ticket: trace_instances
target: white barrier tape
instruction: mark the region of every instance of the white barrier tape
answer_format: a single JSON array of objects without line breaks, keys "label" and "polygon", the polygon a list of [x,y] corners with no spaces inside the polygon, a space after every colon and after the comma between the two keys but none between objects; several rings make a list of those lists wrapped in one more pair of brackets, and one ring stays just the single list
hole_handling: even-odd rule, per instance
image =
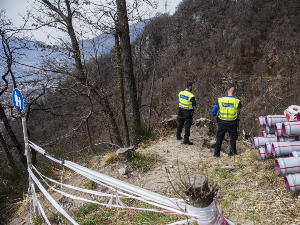
[{"label": "white barrier tape", "polygon": [[32,185],[32,192],[33,196],[36,200],[39,211],[39,214],[41,214],[48,225],[52,225],[51,224],[46,215],[37,197],[35,190],[34,185]]},{"label": "white barrier tape", "polygon": [[[101,182],[110,184],[115,187],[120,188],[131,193],[138,194],[144,199],[143,201],[149,204],[154,205],[158,207],[166,209],[167,211],[164,210],[165,213],[170,213],[171,212],[179,214],[197,218],[205,223],[211,221],[213,222],[215,219],[215,213],[217,209],[214,202],[209,206],[205,208],[196,208],[185,204],[180,202],[177,202],[171,199],[153,192],[135,186],[99,173],[84,167],[72,162],[65,160],[64,165],[80,174],[89,178],[95,181],[96,178],[96,182],[99,178]],[[53,158],[57,160],[54,156],[49,157],[46,151],[31,142],[34,148],[38,151],[43,154],[49,158]],[[191,212],[186,213],[187,207]],[[153,201],[160,203],[161,205],[151,202]],[[135,196],[131,196],[132,198],[136,198]],[[151,197],[156,198],[151,200]],[[61,160],[58,162],[60,163],[63,161]]]},{"label": "white barrier tape", "polygon": [[[93,171],[89,169],[72,162],[68,161],[65,161],[61,159],[57,159],[57,158],[48,153],[43,149],[32,142],[29,141],[31,147],[48,158],[56,162],[60,163],[64,163],[64,165],[73,170],[79,173],[84,176],[88,177],[89,179],[93,180],[98,183],[99,181],[103,183],[109,184],[115,187],[116,188],[120,188],[131,193],[139,195],[143,198],[148,201],[148,200],[153,201],[152,196],[150,195],[155,195],[156,202],[164,202],[163,205],[167,204],[166,205],[177,208],[178,212],[182,214],[182,210],[187,207],[192,207],[180,202],[177,202],[166,197],[135,186],[126,183],[97,172]],[[145,195],[137,193],[137,191],[142,193],[147,192],[145,193],[151,197],[145,197]],[[130,186],[133,186],[135,190],[132,191]],[[173,209],[168,207],[167,210],[175,210]],[[178,204],[182,204],[182,208],[178,206]],[[194,215],[188,214],[188,216],[192,216]],[[162,206],[156,205],[154,205],[160,207]],[[131,196],[135,198],[137,197],[133,196]],[[197,216],[197,213],[196,215],[193,216]],[[167,207],[162,207],[165,208]]]},{"label": "white barrier tape", "polygon": [[[102,183],[113,186],[114,188],[118,188],[130,193],[140,196],[141,200],[149,204],[154,205],[168,210],[162,210],[166,213],[175,213],[188,216],[197,218],[197,222],[200,224],[216,224],[217,220],[223,220],[223,217],[220,213],[214,202],[209,206],[205,208],[196,208],[186,204],[169,198],[164,196],[144,189],[124,182],[108,176],[89,169],[72,162],[66,160],[62,160],[50,155],[44,150],[38,146],[31,142],[30,142],[32,147],[42,154],[54,161],[62,163],[67,167],[82,175],[91,179],[98,183]],[[132,197],[133,198],[137,198],[136,196],[130,195],[122,192],[123,195]]]},{"label": "white barrier tape", "polygon": [[75,225],[80,225],[75,221],[74,221],[72,217],[70,217],[60,205],[54,200],[44,188],[38,180],[33,173],[29,167],[28,170],[29,174],[35,183],[39,188],[45,196],[57,210],[71,222]]},{"label": "white barrier tape", "polygon": [[[96,201],[86,199],[72,195],[56,189],[54,188],[50,185],[43,179],[42,175],[41,177],[47,186],[52,190],[58,193],[62,194],[62,195],[75,200],[79,200],[87,202],[96,204],[107,207],[108,208],[112,208],[112,207],[116,208],[133,209],[139,210],[156,212],[161,213],[178,214],[164,210],[153,209],[141,208],[132,207],[124,205],[125,204],[121,202],[121,203],[119,202],[120,205],[113,205],[109,203],[107,204]],[[37,172],[37,173],[41,174],[35,169],[37,168],[34,168]],[[118,197],[115,198],[118,199]],[[117,193],[116,194],[117,196]],[[113,195],[112,196],[113,198]]]},{"label": "white barrier tape", "polygon": [[[101,181],[97,180],[100,178],[93,176],[92,176],[84,171],[82,168],[86,169],[88,168],[83,167],[78,169],[78,168],[68,165],[68,167],[65,163],[65,166],[86,177],[94,181],[95,182],[99,183],[99,184],[111,189],[114,190],[112,187],[105,184]],[[58,159],[45,151],[45,150],[38,146],[32,142],[29,141],[31,147],[33,148],[40,153],[44,155],[48,158],[54,161],[59,163],[63,163],[65,161],[61,159]],[[164,208],[168,210],[174,210],[173,208],[165,207],[161,205],[157,204],[152,203],[154,202],[149,202],[149,201],[138,197],[123,193],[124,194],[131,198],[146,202],[146,203],[154,205],[160,208]],[[182,214],[184,212],[176,210],[177,212]],[[172,200],[176,202],[176,200],[173,200],[172,198]],[[187,216],[190,216],[188,213]],[[68,162],[71,163],[73,162]],[[76,163],[75,165],[77,165]]]},{"label": "white barrier tape", "polygon": [[[44,178],[45,179],[49,180],[49,181],[61,186],[66,187],[73,190],[79,191],[81,192],[90,194],[95,195],[102,197],[112,197],[112,194],[109,194],[96,191],[85,189],[62,183],[47,177],[42,174],[33,166],[32,167],[39,175],[39,176]],[[128,198],[130,197],[126,197],[120,196],[120,198]]]}]

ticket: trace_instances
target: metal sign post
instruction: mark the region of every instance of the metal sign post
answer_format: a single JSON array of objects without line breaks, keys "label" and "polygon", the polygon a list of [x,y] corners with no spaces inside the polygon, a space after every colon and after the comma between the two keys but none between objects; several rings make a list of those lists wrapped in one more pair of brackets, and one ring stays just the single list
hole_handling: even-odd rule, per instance
[{"label": "metal sign post", "polygon": [[[24,102],[23,97],[19,89],[14,89],[12,94],[12,98],[14,106],[18,113],[21,117],[22,119],[22,123],[24,139],[25,149],[25,153],[27,160],[27,164],[28,168],[30,168],[32,164],[31,154],[28,140],[28,136],[26,120],[26,114],[22,112],[24,108]],[[32,196],[34,196],[36,195],[32,194],[32,191],[34,191],[34,184],[31,177],[29,175],[29,184],[31,187],[31,192]],[[38,215],[37,207],[37,203],[35,198],[33,197],[33,206],[35,214],[36,215]]]}]

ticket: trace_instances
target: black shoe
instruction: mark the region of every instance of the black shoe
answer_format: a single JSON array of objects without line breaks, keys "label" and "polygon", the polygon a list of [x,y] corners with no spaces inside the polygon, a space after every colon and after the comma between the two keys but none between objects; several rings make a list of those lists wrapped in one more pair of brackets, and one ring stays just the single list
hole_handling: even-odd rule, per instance
[{"label": "black shoe", "polygon": [[221,156],[219,155],[214,155],[214,157],[218,158],[219,157]]},{"label": "black shoe", "polygon": [[175,138],[177,138],[177,140],[182,140],[182,137],[180,136]]},{"label": "black shoe", "polygon": [[193,142],[187,141],[189,142],[185,142],[184,140],[183,144],[189,145],[193,145]]},{"label": "black shoe", "polygon": [[227,155],[230,157],[238,154],[236,153],[231,153],[231,152]]}]

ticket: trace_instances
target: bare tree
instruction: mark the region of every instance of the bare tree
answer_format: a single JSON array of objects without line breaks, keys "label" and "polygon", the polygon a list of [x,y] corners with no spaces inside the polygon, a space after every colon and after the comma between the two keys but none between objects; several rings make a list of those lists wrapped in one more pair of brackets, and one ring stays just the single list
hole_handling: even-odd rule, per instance
[{"label": "bare tree", "polygon": [[[99,88],[93,85],[88,79],[84,65],[82,61],[82,57],[79,44],[76,33],[75,28],[73,24],[73,20],[83,12],[80,11],[81,7],[78,1],[71,1],[67,0],[63,1],[55,1],[41,0],[37,1],[40,5],[39,11],[44,15],[51,15],[44,20],[42,17],[37,15],[34,17],[39,26],[45,26],[54,27],[59,30],[62,30],[67,33],[68,37],[70,38],[71,44],[62,41],[62,43],[73,57],[75,62],[76,72],[72,74],[68,73],[77,80],[78,84],[84,86],[90,94],[91,97],[100,104],[102,108],[102,112],[107,116],[110,125],[109,130],[114,142],[122,147],[122,141],[120,135],[119,129],[115,120],[114,113],[110,106],[109,101],[107,97],[103,91]],[[88,1],[84,1],[84,3],[89,4]]]},{"label": "bare tree", "polygon": [[[1,44],[0,51],[1,57],[3,61],[2,62],[4,70],[2,76],[2,81],[4,85],[1,87],[0,94],[1,97],[9,88],[9,84],[8,77],[10,77],[13,83],[13,87],[16,88],[17,86],[15,76],[12,69],[14,59],[17,49],[22,47],[20,45],[14,46],[16,47],[11,47],[11,42],[17,40],[12,36],[16,33],[12,31],[12,25],[11,21],[5,19],[5,12],[1,9],[0,16],[0,30]],[[6,131],[12,142],[15,150],[23,165],[27,168],[27,163],[26,159],[24,155],[24,150],[16,135],[11,126],[8,118],[6,114],[2,103],[0,103],[0,119],[3,123]],[[9,161],[12,166],[14,166],[12,154],[5,140],[1,134],[1,144],[4,149]]]}]

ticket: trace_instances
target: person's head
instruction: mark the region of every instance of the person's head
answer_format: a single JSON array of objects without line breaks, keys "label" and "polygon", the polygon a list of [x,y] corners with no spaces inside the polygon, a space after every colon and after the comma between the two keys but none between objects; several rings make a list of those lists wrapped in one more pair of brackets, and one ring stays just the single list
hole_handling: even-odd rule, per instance
[{"label": "person's head", "polygon": [[186,86],[186,89],[190,91],[192,91],[192,87],[193,83],[192,82],[188,82]]},{"label": "person's head", "polygon": [[232,88],[229,88],[228,92],[228,96],[232,96],[236,97],[236,88],[234,87],[230,87]]}]

